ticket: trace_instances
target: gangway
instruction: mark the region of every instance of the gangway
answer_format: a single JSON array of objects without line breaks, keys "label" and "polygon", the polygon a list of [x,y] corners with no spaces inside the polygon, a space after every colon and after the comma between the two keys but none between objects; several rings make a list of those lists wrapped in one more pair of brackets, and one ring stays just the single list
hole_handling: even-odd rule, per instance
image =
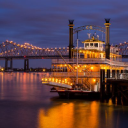
[{"label": "gangway", "polygon": [[43,84],[56,87],[63,88],[71,89],[72,87],[73,86],[63,83],[61,83],[49,81],[42,81],[42,85]]}]

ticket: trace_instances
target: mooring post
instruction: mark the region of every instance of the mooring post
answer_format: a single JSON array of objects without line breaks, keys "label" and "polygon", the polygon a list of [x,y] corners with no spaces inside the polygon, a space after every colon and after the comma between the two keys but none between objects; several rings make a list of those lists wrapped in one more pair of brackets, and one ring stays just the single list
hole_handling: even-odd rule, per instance
[{"label": "mooring post", "polygon": [[[110,92],[110,84],[107,84],[107,94],[111,93]],[[110,78],[110,69],[107,69],[107,78]]]},{"label": "mooring post", "polygon": [[117,75],[117,79],[119,79],[119,70],[117,70],[116,75],[117,73],[116,77]]},{"label": "mooring post", "polygon": [[126,90],[127,90],[127,86],[123,86],[122,88],[121,86],[122,93],[123,91],[122,99],[123,105],[128,105],[128,96]]},{"label": "mooring post", "polygon": [[117,104],[121,104],[121,94],[120,89],[121,91],[121,85],[117,85]]},{"label": "mooring post", "polygon": [[105,89],[105,69],[100,69],[100,95],[101,99],[104,99]]},{"label": "mooring post", "polygon": [[115,97],[116,89],[116,85],[114,84],[112,84],[112,101],[115,105]]},{"label": "mooring post", "polygon": [[112,70],[112,78],[115,78],[115,70]]},{"label": "mooring post", "polygon": [[123,73],[123,70],[121,70],[121,73]]}]

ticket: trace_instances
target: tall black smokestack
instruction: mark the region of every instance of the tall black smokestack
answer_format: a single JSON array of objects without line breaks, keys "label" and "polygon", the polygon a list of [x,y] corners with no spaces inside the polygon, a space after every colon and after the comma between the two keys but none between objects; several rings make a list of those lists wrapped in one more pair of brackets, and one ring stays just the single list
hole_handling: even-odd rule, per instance
[{"label": "tall black smokestack", "polygon": [[105,37],[105,44],[106,42],[105,47],[106,59],[110,59],[110,50],[109,37],[109,26],[112,25],[108,22],[110,22],[110,19],[105,19],[106,23],[104,24],[106,28]]},{"label": "tall black smokestack", "polygon": [[73,29],[74,23],[73,25],[74,20],[69,20],[69,58],[72,58],[73,55],[72,55],[73,41]]}]

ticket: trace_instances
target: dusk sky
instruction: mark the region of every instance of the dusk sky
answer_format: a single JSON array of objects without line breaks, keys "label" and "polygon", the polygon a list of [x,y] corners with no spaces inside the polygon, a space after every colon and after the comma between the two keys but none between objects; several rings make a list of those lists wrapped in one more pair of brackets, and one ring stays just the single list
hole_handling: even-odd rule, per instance
[{"label": "dusk sky", "polygon": [[[20,44],[27,42],[40,47],[67,47],[69,43],[69,37],[68,32],[69,34],[68,21],[70,19],[74,19],[74,28],[85,25],[98,25],[104,27],[104,18],[111,18],[110,35],[110,44],[117,44],[121,42],[128,41],[128,0],[110,0],[106,1],[102,0],[0,0],[0,41],[1,43],[8,39]],[[92,31],[82,31],[79,35],[79,40],[85,40],[87,37],[87,33]],[[102,33],[98,33],[100,37],[102,37]],[[74,39],[75,41],[75,36]]]}]

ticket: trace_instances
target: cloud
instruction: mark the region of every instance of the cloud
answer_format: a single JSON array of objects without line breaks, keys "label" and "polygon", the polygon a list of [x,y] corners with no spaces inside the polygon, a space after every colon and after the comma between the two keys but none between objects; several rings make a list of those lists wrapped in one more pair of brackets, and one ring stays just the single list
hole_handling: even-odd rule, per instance
[{"label": "cloud", "polygon": [[[104,25],[104,18],[109,17],[111,18],[111,36],[116,35],[119,39],[123,33],[123,32],[128,33],[127,26],[128,28],[127,21],[127,14],[128,10],[127,8],[127,4],[123,2],[116,1],[116,3],[112,1],[105,1],[99,0],[97,1],[93,0],[89,1],[81,0],[53,0],[43,0],[45,1],[39,0],[24,0],[20,1],[12,0],[1,0],[0,3],[0,12],[1,16],[0,21],[0,34],[1,36],[0,41],[2,42],[8,39],[14,40],[16,42],[20,42],[22,43],[28,41],[32,43],[42,46],[46,44],[53,47],[59,45],[57,46],[61,46],[68,45],[69,38],[68,37],[68,29],[69,31],[68,24],[68,20],[71,19],[75,19],[74,24],[75,22],[75,27],[77,27],[90,24],[98,25],[103,27]],[[115,43],[119,41],[115,37],[111,37],[111,40]],[[128,37],[123,35],[124,39]],[[86,38],[83,35],[82,39]],[[123,31],[120,33],[117,31]]]}]

